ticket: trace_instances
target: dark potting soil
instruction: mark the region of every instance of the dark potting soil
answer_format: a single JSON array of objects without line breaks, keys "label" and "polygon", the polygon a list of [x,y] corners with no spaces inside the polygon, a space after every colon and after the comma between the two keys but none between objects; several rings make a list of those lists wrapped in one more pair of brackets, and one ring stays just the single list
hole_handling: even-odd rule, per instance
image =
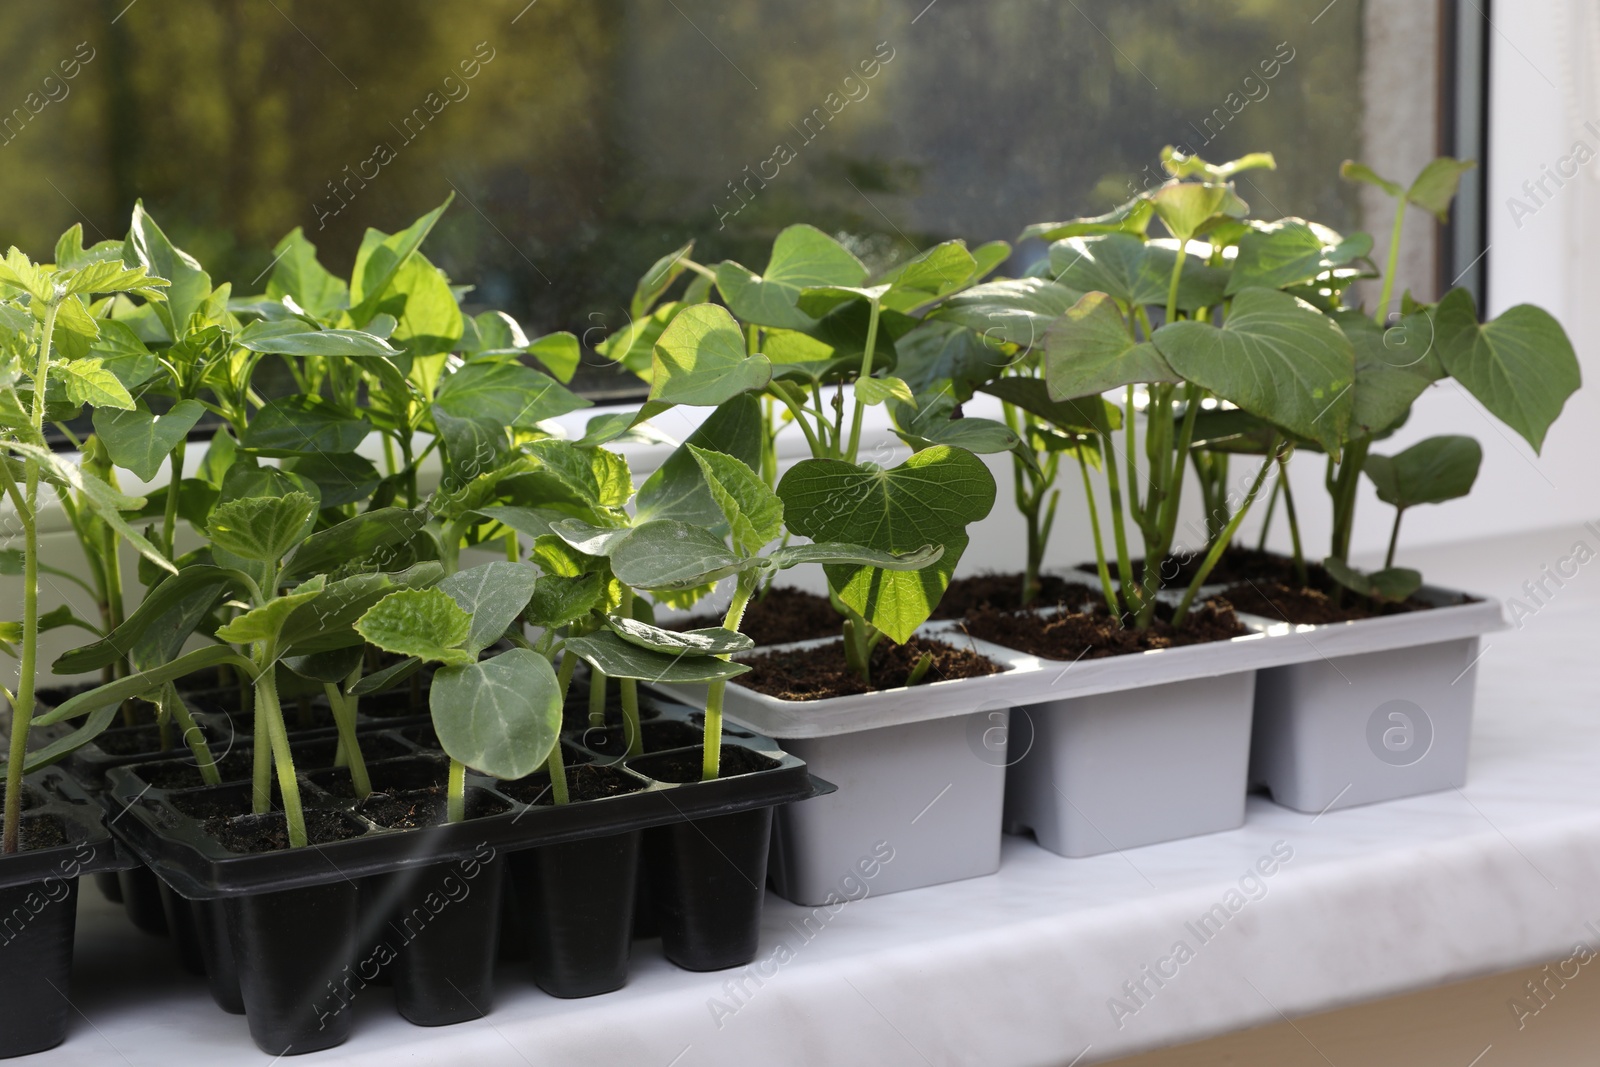
[{"label": "dark potting soil", "polygon": [[[425,789],[391,793],[373,793],[357,807],[358,812],[377,824],[393,829],[413,829],[444,824],[447,820],[448,797],[445,789],[437,786]],[[468,820],[498,815],[510,809],[510,804],[486,791],[470,789],[465,794],[465,815]]]},{"label": "dark potting soil", "polygon": [[846,664],[842,640],[803,649],[768,652],[745,659],[753,671],[734,679],[734,683],[780,699],[806,700],[863,693],[902,687],[924,651],[933,654],[933,663],[919,684],[951,679],[985,676],[1002,672],[1002,666],[971,650],[916,635],[903,646],[883,640],[872,653],[870,664],[871,685],[865,682]]},{"label": "dark potting soil", "polygon": [[[391,793],[417,791],[444,786],[448,772],[446,765],[436,760],[416,758],[368,764],[369,777],[374,792]],[[334,796],[353,799],[355,794],[348,768],[319,770],[310,777],[316,784]]]},{"label": "dark potting soil", "polygon": [[1329,593],[1317,588],[1299,588],[1280,582],[1243,582],[1229,587],[1221,594],[1239,611],[1270,619],[1302,624],[1325,624],[1426,610],[1435,606],[1414,596],[1402,603],[1377,604],[1345,590],[1338,604]]},{"label": "dark potting soil", "polygon": [[1250,632],[1239,623],[1231,606],[1224,602],[1209,601],[1191,612],[1182,629],[1174,630],[1170,624],[1171,608],[1164,605],[1158,608],[1158,616],[1146,630],[1136,629],[1102,609],[1092,612],[1064,611],[1048,615],[1033,611],[1003,612],[983,607],[967,617],[966,629],[974,637],[1025,653],[1053,660],[1074,661],[1080,658],[1097,658],[1228,639]]},{"label": "dark potting soil", "polygon": [[[1226,584],[1250,581],[1271,581],[1294,584],[1293,559],[1278,554],[1237,545],[1228,548],[1206,579],[1207,583]],[[1204,561],[1204,553],[1169,555],[1163,565],[1161,574],[1165,587],[1185,586],[1192,581]],[[1306,560],[1307,581],[1312,587],[1324,588],[1331,581],[1320,564]],[[1136,559],[1129,564],[1136,576],[1144,574],[1144,560]],[[1107,564],[1113,581],[1119,580],[1118,565],[1113,561]],[[1095,573],[1095,565],[1087,562],[1078,568],[1085,573]]]},{"label": "dark potting soil", "polygon": [[182,727],[174,722],[167,727],[165,740],[168,747],[163,748],[162,728],[154,725],[143,725],[130,728],[119,727],[108,730],[98,736],[95,742],[102,751],[111,756],[123,756],[151,754],[182,749],[186,750]]},{"label": "dark potting soil", "polygon": [[[656,752],[698,744],[702,741],[702,731],[674,719],[660,722],[645,722],[641,724],[643,752]],[[613,726],[602,729],[585,729],[580,739],[581,743],[593,752],[608,756],[624,756],[628,749],[625,727]]]},{"label": "dark potting soil", "polygon": [[[703,753],[700,746],[691,749],[665,753],[650,760],[648,773],[657,780],[679,784],[687,784],[701,781],[703,772]],[[744,774],[771,769],[779,765],[776,760],[737,746],[724,746],[720,753],[718,779],[725,779]]]},{"label": "dark potting soil", "polygon": [[[564,708],[562,730],[585,730],[590,728],[590,722],[587,701],[587,689],[581,695],[569,698]],[[616,682],[610,682],[607,687],[612,691],[604,712],[604,720],[607,727],[621,727],[625,721],[619,700],[616,694]],[[658,717],[660,713],[656,709],[641,705],[638,712],[641,722],[652,720]]]},{"label": "dark potting soil", "polygon": [[[250,814],[213,818],[205,821],[203,826],[206,833],[218,841],[229,851],[248,854],[288,850],[290,845],[286,819],[280,811],[261,815]],[[304,814],[309,842],[313,844],[328,844],[360,836],[366,829],[359,823],[336,812],[305,809]]]},{"label": "dark potting soil", "polygon": [[[569,765],[565,767],[569,799],[574,802],[600,799],[639,791],[645,788],[644,782],[614,767],[591,764]],[[524,803],[538,805],[554,805],[548,776],[542,772],[516,781],[502,782],[499,788],[502,792]]]},{"label": "dark potting soil", "polygon": [[429,714],[429,708],[425,696],[420,704],[412,700],[409,688],[402,687],[397,689],[362,698],[358,706],[359,711],[364,715],[379,719],[400,718]]},{"label": "dark potting soil", "polygon": [[[252,792],[249,783],[205,788],[170,795],[168,801],[174,809],[191,818],[203,821],[240,815],[251,808]],[[270,807],[275,810],[282,809],[281,794],[275,779],[272,784]],[[314,797],[302,789],[302,802],[309,805]]]},{"label": "dark potting soil", "polygon": [[[842,619],[826,596],[810,593],[787,587],[773,586],[762,597],[751,602],[747,607],[739,630],[750,637],[758,647],[835,636],[841,631]],[[670,624],[676,630],[718,627],[723,623],[723,614],[702,613]]]},{"label": "dark potting soil", "polygon": [[[964,618],[970,611],[985,606],[1004,611],[1022,609],[1022,589],[1024,577],[1021,572],[1003,574],[991,572],[952,580],[931,617],[939,620]],[[1043,604],[1092,602],[1104,596],[1097,588],[1084,583],[1070,581],[1055,575],[1041,575],[1040,580],[1041,590],[1033,602]]]},{"label": "dark potting soil", "polygon": [[[181,754],[174,753],[175,759],[141,765],[137,772],[140,778],[151,787],[166,789],[181,789],[201,786],[205,784],[191,753],[186,748]],[[253,770],[251,750],[235,749],[215,759],[222,783],[250,778]]]},{"label": "dark potting soil", "polygon": [[61,821],[52,815],[40,815],[23,819],[20,829],[22,851],[38,850],[64,846],[70,842],[65,827]]}]

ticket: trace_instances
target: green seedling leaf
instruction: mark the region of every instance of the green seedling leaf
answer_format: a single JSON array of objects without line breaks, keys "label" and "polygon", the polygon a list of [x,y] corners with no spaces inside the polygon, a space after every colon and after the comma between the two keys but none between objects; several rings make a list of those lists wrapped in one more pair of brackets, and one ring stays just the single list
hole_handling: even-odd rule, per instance
[{"label": "green seedling leaf", "polygon": [[[995,281],[976,286],[951,297],[929,315],[931,319],[963,325],[991,342],[1010,343],[1026,350],[1041,341],[1051,323],[1081,299],[1082,292],[1059,282],[1040,278],[1024,278]],[[907,361],[902,350],[902,365]]]},{"label": "green seedling leaf", "polygon": [[551,524],[566,517],[562,513],[547,509],[527,507],[492,505],[479,508],[477,513],[501,523],[522,536],[533,539],[552,534]]},{"label": "green seedling leaf", "polygon": [[[191,564],[155,585],[140,604],[117,628],[100,640],[65,653],[52,664],[52,671],[58,674],[78,674],[98,670],[129,654],[148,632],[168,626],[173,621],[187,616],[185,604],[202,601],[208,609],[226,594],[242,592],[244,587],[239,574],[203,564]],[[187,630],[170,634],[180,646],[193,630],[192,626]]]},{"label": "green seedling leaf", "polygon": [[219,640],[236,644],[249,644],[255,642],[276,641],[285,622],[296,609],[318,598],[323,592],[324,578],[320,575],[303,583],[292,593],[276,597],[236,617],[215,632]]},{"label": "green seedling leaf", "polygon": [[1435,309],[1435,347],[1445,369],[1489,411],[1518,433],[1538,452],[1548,430],[1568,399],[1581,386],[1581,371],[1571,344],[1560,324],[1547,312],[1531,305],[1516,305],[1487,324],[1479,325],[1474,300],[1465,290],[1456,289],[1447,294]]},{"label": "green seedling leaf", "polygon": [[1431,370],[1438,358],[1425,350],[1431,342],[1431,322],[1422,314],[1385,331],[1360,312],[1350,311],[1333,316],[1352,344],[1356,358],[1350,433],[1351,438],[1379,435],[1404,420],[1416,398],[1425,390],[1433,379]]},{"label": "green seedling leaf", "polygon": [[927,322],[906,334],[896,344],[899,357],[896,370],[916,394],[933,392],[948,382],[959,397],[965,401],[980,386],[1000,376],[1016,359],[1004,350],[1003,329],[998,326],[986,337],[963,325],[938,319]]},{"label": "green seedling leaf", "polygon": [[1045,374],[1051,399],[1061,401],[1091,396],[1131,384],[1181,381],[1179,377],[1150,341],[1136,344],[1113,298],[1102,292],[1090,292],[1051,326],[1045,340]]},{"label": "green seedling leaf", "polygon": [[1206,222],[1223,210],[1229,201],[1230,189],[1225,185],[1206,183],[1172,182],[1161,187],[1150,198],[1156,214],[1176,239],[1186,241],[1193,237]]},{"label": "green seedling leaf", "polygon": [[445,752],[454,760],[484,774],[503,779],[517,779],[533,773],[542,767],[559,739],[563,708],[559,681],[548,660],[529,649],[516,648],[479,663],[444,668],[435,673],[429,694],[433,727]]},{"label": "green seedling leaf", "polygon": [[745,568],[749,564],[732,553],[724,541],[706,529],[673,520],[656,520],[639,525],[630,535],[611,545],[609,553],[613,574],[623,583],[636,589],[655,590],[687,589],[710,583]]},{"label": "green seedling leaf", "polygon": [[1263,289],[1247,289],[1236,296],[1223,328],[1199,321],[1170,322],[1157,330],[1152,340],[1176,373],[1231,402],[1298,435],[1316,440],[1331,453],[1338,451],[1350,419],[1355,360],[1352,345],[1331,319],[1289,294]]},{"label": "green seedling leaf", "polygon": [[[853,379],[859,375],[871,316],[869,306],[861,301],[851,301],[830,310],[804,331],[769,328],[763,337],[764,353],[772,363],[774,379],[807,385]],[[896,311],[885,309],[880,311],[872,362],[873,371],[891,371],[896,365],[898,340],[917,325],[918,320]]]},{"label": "green seedling leaf", "polygon": [[710,493],[691,448],[698,448],[730,455],[752,469],[759,466],[763,429],[761,403],[754,393],[741,393],[718,406],[638,489],[636,515],[640,523],[656,519],[673,519],[710,528],[722,520],[722,512]]},{"label": "green seedling leaf", "polygon": [[943,546],[925,545],[912,551],[899,553],[872,549],[863,545],[834,542],[822,542],[808,544],[784,546],[775,550],[765,558],[771,569],[786,569],[806,563],[868,566],[891,571],[918,571],[938,561],[943,553]]},{"label": "green seedling leaf", "polygon": [[340,507],[365,501],[372,496],[384,478],[372,462],[355,452],[337,453],[317,452],[292,458],[285,462],[285,468],[316,485],[320,491],[320,505],[324,508]]},{"label": "green seedling leaf", "polygon": [[415,252],[395,273],[386,297],[377,305],[380,309],[396,316],[397,322],[392,335],[395,342],[414,358],[443,355],[454,350],[462,338],[465,324],[457,299],[445,275],[420,252]]},{"label": "green seedling leaf", "polygon": [[309,314],[320,319],[326,319],[348,306],[349,296],[347,285],[324,268],[317,259],[316,248],[304,235],[301,227],[296,227],[274,246],[274,267],[267,284],[266,294],[275,300],[290,297]]},{"label": "green seedling leaf", "polygon": [[1259,226],[1242,236],[1238,243],[1238,255],[1227,285],[1228,296],[1251,287],[1277,289],[1308,283],[1320,275],[1369,255],[1373,243],[1370,235],[1361,232],[1345,238],[1324,227],[1296,218],[1289,218]]},{"label": "green seedling leaf", "polygon": [[456,418],[437,404],[432,409],[433,420],[443,447],[446,470],[455,485],[465,484],[479,475],[499,468],[506,460],[510,443],[506,425],[491,418]]},{"label": "green seedling leaf", "polygon": [[307,654],[362,645],[363,639],[354,629],[355,623],[382,598],[395,590],[427,588],[437,584],[443,576],[442,566],[434,561],[427,561],[398,572],[367,572],[355,574],[328,583],[322,594],[314,603],[296,610],[285,623],[280,634],[280,645],[295,654]]},{"label": "green seedling leaf", "polygon": [[1459,435],[1445,435],[1428,438],[1391,457],[1373,454],[1366,459],[1363,470],[1373,482],[1380,500],[1402,509],[1421,504],[1436,504],[1468,495],[1477,477],[1482,459],[1481,446],[1473,437]]},{"label": "green seedling leaf", "polygon": [[221,502],[213,509],[207,532],[213,545],[246,560],[275,564],[303,539],[316,515],[316,501],[308,494],[297,491],[278,497],[247,497]]},{"label": "green seedling leaf", "polygon": [[73,404],[82,405],[86,404],[98,409],[106,408],[132,411],[136,406],[126,386],[103,364],[101,359],[92,357],[56,364],[52,368],[64,385],[68,398]]},{"label": "green seedling leaf", "polygon": [[990,454],[1015,450],[1031,459],[1018,436],[1005,425],[993,420],[975,417],[954,417],[955,402],[949,395],[941,393],[929,398],[927,404],[919,410],[912,404],[891,404],[897,436],[917,450],[941,444],[964,448],[978,454]]},{"label": "green seedling leaf", "polygon": [[1333,557],[1324,560],[1324,566],[1330,576],[1341,585],[1359,594],[1381,602],[1403,602],[1421,587],[1422,577],[1419,572],[1408,568],[1389,568],[1368,574],[1360,571]]},{"label": "green seedling leaf", "polygon": [[685,261],[693,251],[694,244],[692,240],[674,252],[659,259],[646,271],[637,284],[630,306],[630,318],[636,320],[648,314],[666,291],[687,268]]},{"label": "green seedling leaf", "polygon": [[855,397],[868,406],[876,406],[892,399],[907,403],[915,403],[911,387],[900,378],[891,376],[884,378],[858,378],[855,383]]},{"label": "green seedling leaf", "polygon": [[570,332],[561,331],[537,338],[526,346],[526,352],[534,357],[562,384],[570,383],[581,361],[581,349],[578,338]]},{"label": "green seedling leaf", "polygon": [[472,664],[477,654],[460,647],[470,639],[473,620],[448,593],[436,588],[426,589],[406,589],[390,593],[371,607],[355,624],[356,631],[369,643],[388,652],[453,666]]},{"label": "green seedling leaf", "polygon": [[138,262],[150,275],[168,280],[171,284],[165,291],[166,300],[153,304],[154,312],[170,339],[180,340],[185,336],[191,317],[204,308],[212,294],[211,279],[192,256],[175,247],[145,210],[141,202],[136,200],[123,259]]},{"label": "green seedling leaf", "polygon": [[670,655],[699,656],[714,656],[727,655],[748,650],[754,647],[754,641],[743,633],[719,627],[681,631],[666,630],[643,622],[608,614],[606,624],[610,630],[627,643],[643,649]]},{"label": "green seedling leaf", "polygon": [[342,683],[361,665],[365,656],[365,651],[358,643],[344,647],[299,655],[285,655],[282,661],[291,671],[305,679],[329,684]]},{"label": "green seedling leaf", "polygon": [[219,427],[209,440],[205,455],[202,459],[196,472],[197,476],[219,490],[237,455],[237,443],[226,427]]},{"label": "green seedling leaf", "polygon": [[242,447],[261,456],[286,457],[315,451],[336,453],[353,452],[373,429],[370,422],[316,396],[298,395],[268,401],[248,424],[239,442]]},{"label": "green seedling leaf", "polygon": [[340,357],[359,358],[400,355],[399,351],[382,338],[366,332],[348,329],[320,329],[296,317],[272,321],[263,319],[250,323],[235,338],[235,343],[250,351],[306,357]]},{"label": "green seedling leaf", "polygon": [[1071,237],[1110,233],[1126,233],[1143,236],[1153,215],[1153,205],[1148,196],[1141,195],[1100,216],[1086,217],[1060,222],[1035,223],[1025,228],[1018,240],[1036,238],[1051,242]]},{"label": "green seedling leaf", "polygon": [[884,274],[877,281],[891,285],[880,301],[884,308],[908,313],[927,304],[937,301],[964,287],[978,269],[978,263],[961,240],[950,240],[934,246]]},{"label": "green seedling leaf", "polygon": [[1406,192],[1405,197],[1407,201],[1429,212],[1442,224],[1449,223],[1449,208],[1457,192],[1461,175],[1477,166],[1474,161],[1460,161],[1450,157],[1439,157],[1427,164]]},{"label": "green seedling leaf", "polygon": [[394,549],[417,537],[429,519],[425,512],[399,508],[384,508],[366,512],[310,535],[300,542],[286,568],[285,577],[291,580],[321,573],[331,573],[344,568],[354,569],[376,564],[379,571],[389,569],[383,565],[402,554]]},{"label": "green seedling leaf", "polygon": [[[1177,253],[1175,244],[1147,242],[1124,233],[1099,236],[1077,237],[1058,242],[1050,247],[1051,276],[1057,284],[1085,293],[1095,291],[1106,293],[1125,305],[1165,305]],[[1187,311],[1221,302],[1229,272],[1208,265],[1197,257],[1187,255],[1180,277],[1177,308]]]},{"label": "green seedling leaf", "polygon": [[453,191],[440,206],[420,218],[405,230],[390,236],[374,229],[366,231],[354,265],[350,286],[350,299],[355,305],[351,310],[351,319],[359,325],[368,321],[378,309],[379,302],[388,294],[392,282],[400,268],[422,243],[454,198]]},{"label": "green seedling leaf", "polygon": [[765,273],[757,275],[731,260],[717,266],[717,286],[728,306],[741,321],[765,326],[804,330],[814,319],[798,307],[800,292],[807,287],[835,284],[850,286],[859,285],[868,274],[858,259],[840,244],[813,226],[798,224],[786,228],[776,237]]},{"label": "green seedling leaf", "polygon": [[651,401],[715,408],[738,394],[763,389],[772,376],[772,364],[763,354],[746,355],[744,334],[728,311],[710,303],[684,308],[664,331],[654,348]]},{"label": "green seedling leaf", "polygon": [[690,451],[698,465],[712,497],[729,527],[735,545],[742,555],[752,555],[782,534],[783,505],[774,492],[757,476],[752,468],[735,457],[689,445]]},{"label": "green seedling leaf", "polygon": [[384,691],[404,681],[421,669],[423,665],[420,659],[412,657],[398,662],[364,677],[348,690],[351,696],[364,696]]},{"label": "green seedling leaf", "polygon": [[941,446],[920,451],[899,466],[888,470],[830,460],[804,460],[786,473],[778,489],[790,530],[819,542],[840,542],[898,554],[922,550],[931,543],[945,548],[936,562],[917,572],[888,571],[872,566],[837,564],[826,567],[830,586],[844,603],[900,643],[930,616],[968,542],[966,527],[986,516],[994,504],[995,483],[984,462],[968,452]]},{"label": "green seedling leaf", "polygon": [[453,417],[465,419],[485,419],[519,429],[533,430],[542,422],[592,405],[541,371],[515,363],[480,363],[467,365],[444,379],[436,398],[435,405]]},{"label": "green seedling leaf", "polygon": [[566,640],[564,651],[579,657],[611,678],[640,680],[657,683],[701,683],[734,678],[749,671],[748,665],[707,655],[689,655],[676,652],[671,654],[650,650],[624,640],[609,629]]},{"label": "green seedling leaf", "polygon": [[[1266,455],[1273,450],[1274,441],[1281,437],[1281,431],[1263,419],[1237,408],[1198,411],[1194,427],[1193,447],[1208,451],[1256,455]],[[1181,421],[1181,416],[1175,416],[1175,421]]]},{"label": "green seedling leaf", "polygon": [[1033,377],[1004,377],[985,385],[983,391],[1045,420],[1059,429],[1077,435],[1093,433],[1108,434],[1122,428],[1121,409],[1096,396],[1060,401],[1051,399],[1047,382]]},{"label": "green seedling leaf", "polygon": [[442,581],[437,588],[449,595],[471,617],[471,630],[466,642],[467,650],[475,654],[502,638],[508,628],[521,616],[534,594],[539,571],[531,565],[506,561],[495,561],[457,572]]},{"label": "green seedling leaf", "polygon": [[1362,182],[1376,186],[1392,197],[1400,197],[1405,190],[1397,183],[1381,178],[1369,165],[1347,160],[1341,165],[1340,172],[1342,177],[1349,181]]},{"label": "green seedling leaf", "polygon": [[564,494],[574,503],[590,509],[618,508],[634,494],[627,462],[620,454],[601,448],[581,448],[566,440],[546,439],[525,446],[525,453],[538,464],[533,473],[519,476],[515,486],[526,487],[526,491],[516,490],[525,498],[555,506]]},{"label": "green seedling leaf", "polygon": [[184,440],[205,413],[205,407],[196,400],[182,400],[164,415],[157,417],[146,409],[131,410],[97,409],[93,414],[93,424],[97,435],[115,464],[130,471],[143,481],[151,481],[179,443]]},{"label": "green seedling leaf", "polygon": [[1262,152],[1251,153],[1220,165],[1211,164],[1197,155],[1178,152],[1173,146],[1164,146],[1160,154],[1162,164],[1167,173],[1177,177],[1204,177],[1213,181],[1225,181],[1240,172],[1256,169],[1276,169],[1274,154]]},{"label": "green seedling leaf", "polygon": [[540,576],[535,584],[534,592],[523,617],[533,625],[549,630],[554,630],[586,617],[593,611],[603,609],[606,600],[605,579],[600,573],[591,573],[575,576],[567,576],[548,574]]},{"label": "green seedling leaf", "polygon": [[31,443],[16,440],[3,442],[5,447],[40,464],[45,476],[54,483],[72,489],[84,499],[100,518],[115,530],[117,534],[157,568],[176,574],[176,568],[166,556],[128,523],[122,515],[123,510],[136,511],[144,505],[144,499],[127,497],[100,479],[85,475],[77,464],[66,462],[46,448]]}]

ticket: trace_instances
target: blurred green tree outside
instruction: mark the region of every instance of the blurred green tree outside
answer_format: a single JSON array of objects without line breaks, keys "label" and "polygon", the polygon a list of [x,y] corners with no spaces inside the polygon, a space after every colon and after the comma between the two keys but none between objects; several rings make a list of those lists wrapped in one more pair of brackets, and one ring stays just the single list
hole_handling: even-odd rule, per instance
[{"label": "blurred green tree outside", "polygon": [[[55,234],[80,220],[90,240],[122,236],[135,198],[238,295],[260,290],[278,237],[301,225],[332,270],[346,272],[366,226],[394,231],[456,191],[457,201],[429,242],[429,256],[474,292],[468,300],[515,313],[532,334],[567,328],[593,343],[624,324],[633,282],[654,259],[692,238],[703,261],[732,257],[759,271],[775,231],[800,220],[846,236],[871,265],[887,265],[947,236],[1011,240],[1027,222],[1104,212],[1159,176],[1158,150],[1173,142],[1217,161],[1258,149],[1277,153],[1279,170],[1249,174],[1239,191],[1262,215],[1306,215],[1353,229],[1355,194],[1336,179],[1339,162],[1360,152],[1361,5],[1353,0],[1323,12],[1300,0],[934,0],[814,0],[810,3],[613,0],[57,0],[0,7],[0,218],[5,242],[47,259]],[[597,394],[633,387],[597,364],[582,381]],[[1019,249],[1010,272],[1041,250]]]}]

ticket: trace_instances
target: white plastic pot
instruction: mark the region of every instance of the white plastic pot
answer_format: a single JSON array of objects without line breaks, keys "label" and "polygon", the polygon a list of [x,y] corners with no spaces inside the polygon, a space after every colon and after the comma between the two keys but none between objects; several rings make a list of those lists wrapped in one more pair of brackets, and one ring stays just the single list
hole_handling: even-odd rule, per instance
[{"label": "white plastic pot", "polygon": [[[783,806],[776,811],[769,874],[775,891],[797,903],[813,906],[866,894],[879,895],[991,874],[999,867],[1010,689],[1040,670],[1040,660],[962,636],[945,635],[1005,666],[1003,674],[811,701],[783,701],[731,684],[726,690],[725,713],[730,721],[778,740],[784,749],[805,760],[811,772],[839,787],[833,794]],[[705,686],[657,685],[657,689],[694,706],[704,707]],[[826,644],[824,639],[777,648]]]},{"label": "white plastic pot", "polygon": [[1251,771],[1251,780],[1266,787],[1278,804],[1311,813],[1461,787],[1466,778],[1480,636],[1506,627],[1499,602],[1491,600],[1460,604],[1461,594],[1425,586],[1419,595],[1441,605],[1430,610],[1321,626],[1272,626],[1298,638],[1313,655],[1258,673]]}]

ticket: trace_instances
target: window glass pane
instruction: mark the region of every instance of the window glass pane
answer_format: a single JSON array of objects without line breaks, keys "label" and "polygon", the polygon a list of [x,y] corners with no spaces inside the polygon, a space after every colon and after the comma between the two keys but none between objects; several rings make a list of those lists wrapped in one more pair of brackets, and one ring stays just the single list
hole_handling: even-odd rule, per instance
[{"label": "window glass pane", "polygon": [[[1338,163],[1360,153],[1361,0],[1284,0],[998,0],[887,4],[849,0],[729,3],[725,0],[390,0],[380,3],[304,0],[154,0],[63,2],[0,9],[6,61],[0,72],[0,215],[9,241],[43,255],[64,226],[83,220],[89,240],[122,235],[134,197],[239,295],[260,289],[277,238],[301,225],[336,272],[347,272],[366,226],[396,230],[455,191],[458,198],[426,249],[457,281],[478,286],[472,299],[517,314],[532,334],[568,328],[592,342],[624,324],[633,281],[657,257],[693,237],[702,262],[732,257],[759,271],[775,230],[799,220],[850,236],[868,263],[886,264],[944,237],[1011,239],[1029,222],[1104,212],[1160,176],[1158,150],[1172,142],[1217,161],[1258,149],[1276,152],[1280,169],[1244,176],[1239,191],[1264,216],[1298,214],[1354,229],[1357,194],[1337,178]],[[581,380],[592,390],[637,388],[598,366]],[[1017,273],[1043,250],[1022,247],[1007,271]]]}]

